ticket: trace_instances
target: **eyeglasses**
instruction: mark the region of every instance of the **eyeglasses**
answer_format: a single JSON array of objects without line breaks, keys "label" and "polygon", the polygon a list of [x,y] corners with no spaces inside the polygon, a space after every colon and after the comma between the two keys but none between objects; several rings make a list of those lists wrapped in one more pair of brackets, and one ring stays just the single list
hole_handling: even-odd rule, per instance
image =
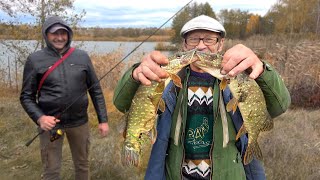
[{"label": "eyeglasses", "polygon": [[219,38],[217,37],[210,37],[200,38],[194,37],[190,37],[185,39],[185,43],[190,46],[197,46],[200,42],[201,39],[206,46],[211,46],[217,44],[219,42]]}]

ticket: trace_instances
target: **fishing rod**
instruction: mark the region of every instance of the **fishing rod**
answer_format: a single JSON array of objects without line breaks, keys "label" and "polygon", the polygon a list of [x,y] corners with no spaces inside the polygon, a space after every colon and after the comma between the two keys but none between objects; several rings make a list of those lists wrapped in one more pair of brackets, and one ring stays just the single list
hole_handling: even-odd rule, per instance
[{"label": "fishing rod", "polygon": [[[87,94],[87,91],[88,91],[95,86],[113,70],[120,64],[135,51],[144,43],[151,37],[157,33],[160,29],[172,19],[179,13],[189,5],[193,0],[191,0],[186,4],[178,11],[173,15],[159,27],[154,31],[153,31],[151,35],[150,35],[145,39],[138,45],[132,50],[115,65],[107,72],[96,82],[91,86],[89,87],[86,92],[80,95],[76,98],[60,113],[56,116],[54,117],[61,117],[61,115],[65,113],[68,109],[82,97]],[[42,128],[41,131],[35,135],[32,139],[28,141],[25,145],[28,146],[34,141],[37,137],[45,132]]]}]

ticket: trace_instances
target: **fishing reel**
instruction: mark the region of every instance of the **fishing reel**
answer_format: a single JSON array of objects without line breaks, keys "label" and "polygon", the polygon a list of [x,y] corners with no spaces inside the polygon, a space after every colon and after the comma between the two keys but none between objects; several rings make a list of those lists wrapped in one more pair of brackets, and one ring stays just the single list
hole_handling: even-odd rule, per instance
[{"label": "fishing reel", "polygon": [[61,127],[59,127],[61,126],[57,124],[53,129],[49,131],[50,133],[50,141],[52,142],[58,139],[63,136],[64,133]]}]

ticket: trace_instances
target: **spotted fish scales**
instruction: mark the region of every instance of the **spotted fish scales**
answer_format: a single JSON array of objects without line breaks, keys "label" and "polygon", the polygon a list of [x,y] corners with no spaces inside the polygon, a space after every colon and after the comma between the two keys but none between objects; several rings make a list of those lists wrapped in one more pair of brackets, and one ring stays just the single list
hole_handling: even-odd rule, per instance
[{"label": "spotted fish scales", "polygon": [[239,130],[236,137],[237,140],[244,134],[248,133],[248,145],[244,157],[244,164],[247,164],[251,162],[254,156],[262,161],[262,153],[257,141],[259,136],[260,132],[265,131],[271,130],[273,127],[273,122],[268,112],[264,96],[262,91],[256,81],[250,78],[246,72],[242,72],[235,77],[229,77],[221,74],[220,72],[221,68],[222,56],[218,55],[206,54],[201,57],[206,57],[201,60],[202,61],[198,61],[194,64],[206,72],[217,78],[221,80],[220,87],[221,90],[225,89],[227,85],[231,92],[233,97],[226,106],[226,110],[229,112],[231,111],[235,112],[238,106],[244,122],[242,126]]},{"label": "spotted fish scales", "polygon": [[155,120],[156,122],[157,111],[159,110],[163,112],[165,108],[164,102],[162,98],[162,94],[168,81],[168,80],[172,80],[175,85],[181,87],[181,79],[175,74],[179,71],[184,67],[190,64],[199,59],[197,51],[193,51],[183,52],[177,53],[167,59],[169,59],[169,64],[161,68],[169,74],[169,78],[165,81],[164,79],[161,83],[157,82],[152,82],[151,86],[140,85],[133,99],[129,110],[127,116],[127,123],[125,139],[123,151],[123,163],[127,165],[132,165],[139,166],[140,162],[141,147],[143,143],[141,136],[146,134],[150,136],[153,143],[156,137]]}]

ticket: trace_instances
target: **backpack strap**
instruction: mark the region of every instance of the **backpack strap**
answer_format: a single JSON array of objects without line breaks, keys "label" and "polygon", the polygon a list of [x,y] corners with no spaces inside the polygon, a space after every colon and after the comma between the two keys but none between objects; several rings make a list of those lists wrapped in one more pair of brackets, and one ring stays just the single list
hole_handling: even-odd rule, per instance
[{"label": "backpack strap", "polygon": [[63,57],[54,63],[54,65],[50,67],[42,77],[39,84],[38,88],[38,92],[39,92],[45,80],[53,70],[57,68],[62,62],[70,56],[75,49],[74,47],[71,47]]}]

